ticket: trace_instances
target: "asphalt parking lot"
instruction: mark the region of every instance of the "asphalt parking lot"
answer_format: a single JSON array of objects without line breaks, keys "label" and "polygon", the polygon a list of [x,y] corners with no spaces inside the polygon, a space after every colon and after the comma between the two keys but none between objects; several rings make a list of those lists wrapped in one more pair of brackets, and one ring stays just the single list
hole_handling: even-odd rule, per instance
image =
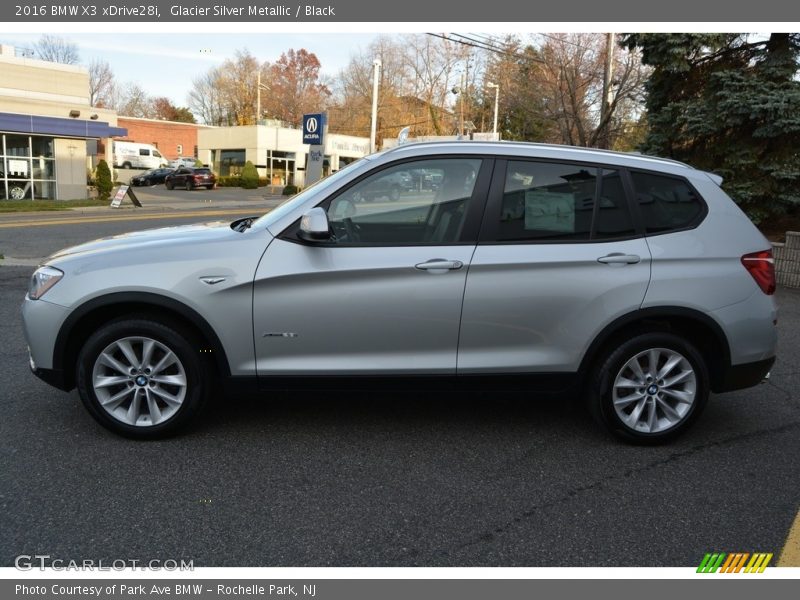
[{"label": "asphalt parking lot", "polygon": [[[119,438],[93,423],[74,392],[67,394],[47,386],[30,374],[18,310],[32,268],[0,266],[0,433],[2,437],[0,483],[0,565],[11,566],[18,554],[47,554],[60,559],[191,559],[196,566],[695,566],[707,551],[775,552],[777,558],[798,508],[800,465],[800,290],[778,289],[780,356],[768,385],[713,398],[703,416],[689,433],[667,447],[645,448],[624,445],[607,436],[568,402],[541,401],[518,394],[413,394],[385,391],[219,398],[190,433],[171,440],[142,443]],[[98,237],[108,226],[138,230],[142,222],[63,224],[55,240],[50,227],[26,231],[34,255],[65,238]],[[24,232],[0,229],[0,241],[13,250]]]}]

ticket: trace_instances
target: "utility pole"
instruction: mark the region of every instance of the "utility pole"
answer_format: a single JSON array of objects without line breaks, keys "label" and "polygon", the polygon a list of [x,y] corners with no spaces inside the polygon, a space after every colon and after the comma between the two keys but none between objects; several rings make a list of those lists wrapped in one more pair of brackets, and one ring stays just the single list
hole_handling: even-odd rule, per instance
[{"label": "utility pole", "polygon": [[609,148],[610,144],[610,114],[611,106],[613,67],[613,52],[615,37],[615,33],[606,33],[605,66],[603,84],[603,90],[601,108],[601,124],[602,130],[598,138],[601,148]]},{"label": "utility pole", "polygon": [[464,133],[464,94],[465,96],[464,88],[464,84],[465,78],[462,72],[460,82],[460,116],[459,137],[463,139]]},{"label": "utility pole", "polygon": [[493,126],[493,132],[496,136],[497,132],[498,120],[499,92],[499,85],[491,82],[487,82],[485,86],[489,89],[495,89],[494,117]]},{"label": "utility pole", "polygon": [[371,153],[376,152],[377,115],[380,70],[382,65],[381,60],[375,59],[373,62],[373,83],[372,106],[371,122],[370,141],[370,149]]}]

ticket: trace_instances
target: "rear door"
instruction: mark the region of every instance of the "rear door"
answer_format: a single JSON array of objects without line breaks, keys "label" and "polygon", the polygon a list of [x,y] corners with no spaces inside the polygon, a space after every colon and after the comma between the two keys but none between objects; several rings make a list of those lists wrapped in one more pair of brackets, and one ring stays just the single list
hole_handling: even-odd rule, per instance
[{"label": "rear door", "polygon": [[569,372],[577,370],[586,348],[603,327],[615,318],[641,307],[650,277],[650,252],[632,217],[628,193],[619,169],[539,160],[498,160],[480,240],[467,277],[458,356],[458,373],[525,372]]}]

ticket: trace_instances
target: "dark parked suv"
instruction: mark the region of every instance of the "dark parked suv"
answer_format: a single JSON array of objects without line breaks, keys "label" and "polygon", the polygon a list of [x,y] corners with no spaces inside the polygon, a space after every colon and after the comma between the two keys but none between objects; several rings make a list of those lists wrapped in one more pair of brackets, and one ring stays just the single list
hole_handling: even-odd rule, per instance
[{"label": "dark parked suv", "polygon": [[198,187],[204,187],[208,189],[213,189],[216,184],[216,177],[212,171],[208,168],[198,168],[182,167],[169,174],[165,179],[165,186],[169,191],[176,187],[185,187],[188,191]]}]

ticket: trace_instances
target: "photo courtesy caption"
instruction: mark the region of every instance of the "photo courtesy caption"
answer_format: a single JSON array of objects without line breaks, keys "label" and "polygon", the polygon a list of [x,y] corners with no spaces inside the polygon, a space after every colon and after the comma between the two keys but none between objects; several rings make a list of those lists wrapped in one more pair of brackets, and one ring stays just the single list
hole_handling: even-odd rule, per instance
[{"label": "photo courtesy caption", "polygon": [[[164,596],[169,595],[197,595],[205,592],[211,592],[212,588],[203,589],[203,584],[191,584],[157,585],[147,586],[143,584],[115,584],[104,586],[90,586],[55,584],[49,586],[17,584],[15,588],[15,595],[33,595],[42,596],[47,595],[60,596],[64,595],[77,596],[95,596],[120,594],[141,596],[150,595]],[[215,589],[218,595],[230,596],[251,595],[274,596],[300,596],[299,589],[293,585],[230,585],[218,584]],[[316,584],[302,586],[302,596],[312,597],[316,596]]]}]

